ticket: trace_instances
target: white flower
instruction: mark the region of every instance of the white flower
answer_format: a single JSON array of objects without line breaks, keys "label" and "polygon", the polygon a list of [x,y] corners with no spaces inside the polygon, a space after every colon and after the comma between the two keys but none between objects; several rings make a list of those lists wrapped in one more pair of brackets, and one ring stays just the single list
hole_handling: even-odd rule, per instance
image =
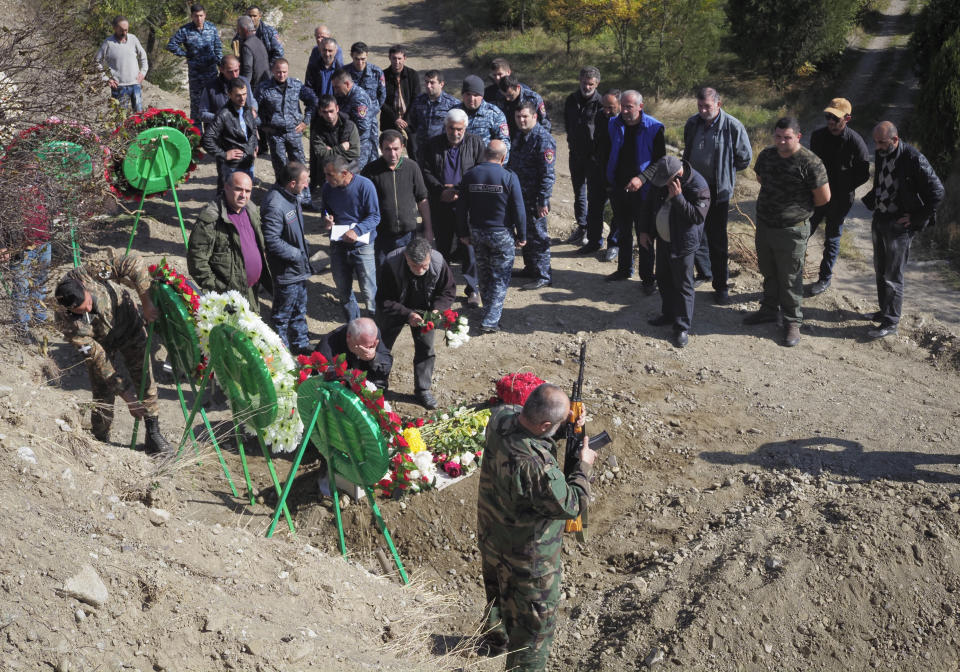
[{"label": "white flower", "polygon": [[471,465],[475,459],[475,455],[471,452],[467,451],[469,452],[465,452],[459,456],[459,460],[463,467],[467,467]]}]

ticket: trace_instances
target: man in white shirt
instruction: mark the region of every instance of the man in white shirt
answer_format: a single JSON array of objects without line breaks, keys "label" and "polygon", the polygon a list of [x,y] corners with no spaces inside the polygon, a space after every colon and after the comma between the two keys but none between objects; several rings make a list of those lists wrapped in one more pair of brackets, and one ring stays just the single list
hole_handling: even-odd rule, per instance
[{"label": "man in white shirt", "polygon": [[94,59],[102,70],[105,65],[109,72],[109,77],[105,71],[104,77],[111,90],[111,96],[126,107],[126,99],[129,98],[129,105],[135,113],[143,111],[141,85],[148,70],[148,62],[147,53],[136,36],[129,33],[129,22],[124,16],[116,16],[113,21],[114,33],[103,42]]}]

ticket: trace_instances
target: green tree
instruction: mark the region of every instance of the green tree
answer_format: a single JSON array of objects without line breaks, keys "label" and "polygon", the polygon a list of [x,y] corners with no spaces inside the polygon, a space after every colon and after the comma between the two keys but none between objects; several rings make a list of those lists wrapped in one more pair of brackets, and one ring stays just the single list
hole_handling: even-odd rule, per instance
[{"label": "green tree", "polygon": [[544,26],[549,33],[560,35],[564,37],[567,55],[571,53],[572,40],[576,37],[583,37],[594,34],[603,24],[602,11],[604,0],[554,0],[546,4],[543,11]]},{"label": "green tree", "polygon": [[799,69],[807,63],[816,64],[842,53],[849,32],[855,24],[864,0],[729,0],[726,9],[733,37],[733,49],[745,63],[756,65],[757,69],[767,75],[778,89],[782,89],[796,76]]},{"label": "green tree", "polygon": [[960,12],[956,11],[956,0],[931,0],[923,9],[918,16],[909,45],[913,53],[914,61],[914,68],[921,86],[925,83],[934,61],[947,39],[960,28]]},{"label": "green tree", "polygon": [[921,89],[917,109],[920,114],[920,138],[925,154],[941,175],[946,175],[960,148],[960,73],[960,27],[943,44],[931,61],[926,74],[926,79]]}]

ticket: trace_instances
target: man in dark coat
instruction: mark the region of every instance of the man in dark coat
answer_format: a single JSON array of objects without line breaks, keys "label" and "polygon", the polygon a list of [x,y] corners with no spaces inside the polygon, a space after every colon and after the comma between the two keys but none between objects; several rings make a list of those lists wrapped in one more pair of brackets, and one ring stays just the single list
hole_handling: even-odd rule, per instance
[{"label": "man in dark coat", "polygon": [[340,155],[352,164],[357,162],[360,156],[361,143],[358,130],[354,122],[341,112],[334,95],[327,94],[320,97],[315,115],[311,123],[310,144],[310,158],[311,190],[318,192],[324,181],[323,166],[328,159]]},{"label": "man in dark coat", "polygon": [[270,59],[265,45],[256,35],[256,30],[252,19],[247,16],[243,16],[238,19],[237,26],[237,34],[239,45],[241,68],[241,75],[249,80],[254,88],[270,77]]},{"label": "man in dark coat", "polygon": [[420,94],[421,88],[417,71],[405,65],[406,47],[394,44],[389,51],[390,67],[384,71],[386,82],[386,100],[382,107],[381,126],[384,130],[391,129],[397,130],[407,135],[406,144],[410,158],[416,158],[419,150],[416,139],[408,129],[414,101]]},{"label": "man in dark coat", "polygon": [[425,238],[413,238],[409,244],[390,253],[381,268],[377,297],[377,321],[381,328],[385,347],[391,350],[403,327],[409,325],[414,344],[414,389],[417,401],[427,409],[436,409],[437,402],[431,391],[433,373],[436,357],[434,346],[435,329],[423,332],[424,312],[449,310],[456,296],[456,288],[453,274],[440,253],[432,249]]},{"label": "man in dark coat", "polygon": [[392,354],[382,341],[380,332],[375,321],[365,317],[359,317],[323,336],[316,350],[332,361],[341,354],[345,354],[347,366],[367,373],[367,380],[382,390],[386,391],[393,362]]},{"label": "man in dark coat", "polygon": [[673,325],[673,344],[679,348],[686,347],[694,309],[694,257],[700,245],[705,218],[710,206],[710,189],[705,179],[686,162],[674,156],[665,156],[658,160],[651,181],[652,187],[644,203],[646,211],[642,219],[645,230],[638,235],[638,243],[649,249],[653,235],[657,237],[656,252],[656,272],[662,304],[661,314],[649,322],[655,326]]},{"label": "man in dark coat", "polygon": [[248,86],[240,77],[230,83],[229,101],[216,115],[213,121],[206,127],[202,141],[203,149],[216,159],[218,176],[218,193],[222,193],[225,181],[233,172],[241,171],[253,178],[253,167],[258,143],[255,121],[252,112],[246,103]]}]

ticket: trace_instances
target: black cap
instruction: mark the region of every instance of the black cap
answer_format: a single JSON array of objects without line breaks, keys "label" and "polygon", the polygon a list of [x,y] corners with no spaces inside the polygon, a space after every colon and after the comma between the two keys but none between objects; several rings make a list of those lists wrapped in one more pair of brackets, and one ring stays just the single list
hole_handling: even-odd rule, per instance
[{"label": "black cap", "polygon": [[479,76],[473,75],[469,75],[463,80],[462,87],[462,93],[470,93],[480,95],[484,94],[484,88],[483,81]]},{"label": "black cap", "polygon": [[83,303],[86,297],[86,291],[82,283],[78,279],[68,277],[62,280],[57,286],[55,292],[56,299],[60,305],[68,309],[74,308]]},{"label": "black cap", "polygon": [[656,164],[656,170],[650,181],[655,187],[663,187],[682,169],[682,161],[677,157],[668,155],[659,159]]}]

